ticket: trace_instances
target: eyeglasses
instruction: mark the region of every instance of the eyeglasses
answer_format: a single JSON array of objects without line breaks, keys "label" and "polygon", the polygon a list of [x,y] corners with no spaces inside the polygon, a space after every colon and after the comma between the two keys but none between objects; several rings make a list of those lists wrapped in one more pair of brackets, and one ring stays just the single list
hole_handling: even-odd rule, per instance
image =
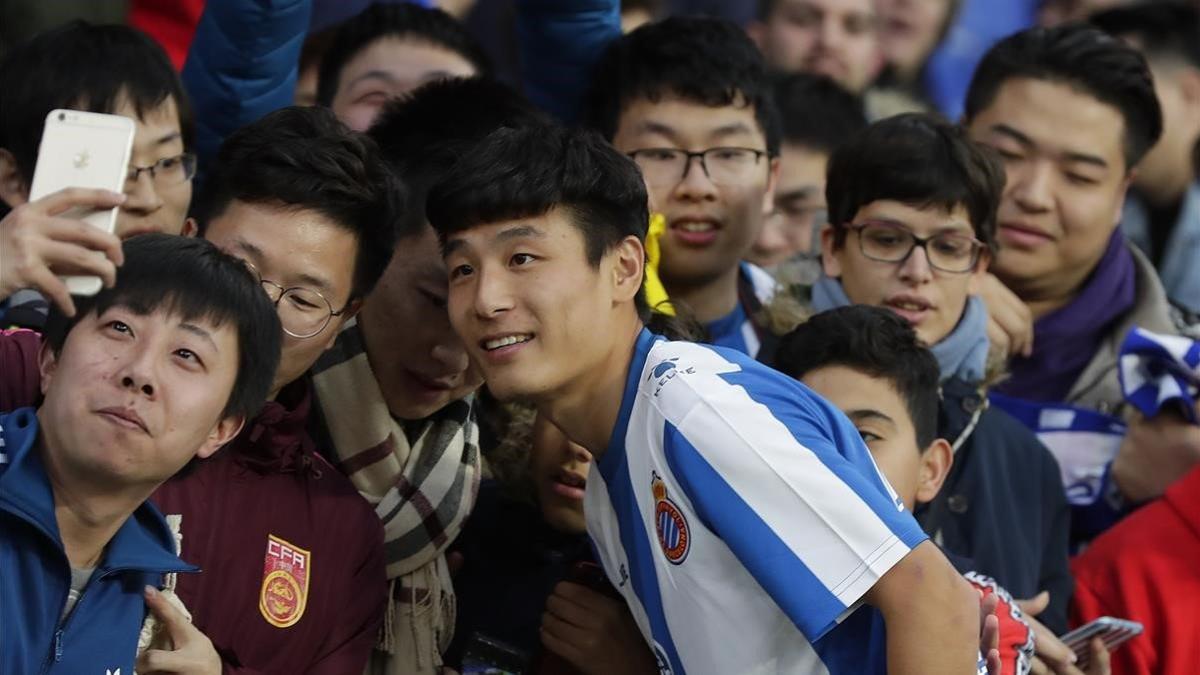
[{"label": "eyeglasses", "polygon": [[320,292],[304,287],[296,287],[286,288],[272,281],[264,279],[258,269],[251,262],[243,261],[258,281],[277,309],[284,332],[297,339],[307,339],[320,334],[328,325],[333,317],[342,315],[346,308],[334,312],[331,304]]},{"label": "eyeglasses", "polygon": [[931,267],[943,272],[959,274],[971,271],[975,266],[985,245],[974,238],[952,233],[942,233],[926,238],[918,237],[906,229],[896,224],[880,221],[870,221],[863,223],[850,225],[847,229],[857,232],[861,252],[865,257],[879,262],[900,263],[906,261],[917,246],[922,248]]},{"label": "eyeglasses", "polygon": [[191,153],[184,153],[179,155],[161,159],[148,166],[130,166],[127,179],[136,183],[143,172],[149,173],[151,179],[157,187],[168,187],[185,182],[194,177],[197,167],[197,157]]},{"label": "eyeglasses", "polygon": [[746,183],[754,177],[755,170],[766,151],[739,147],[715,147],[699,152],[692,152],[676,148],[649,148],[635,150],[627,154],[640,168],[648,185],[659,187],[673,186],[685,179],[691,166],[693,158],[699,158],[701,167],[707,177],[716,185],[738,185]]}]

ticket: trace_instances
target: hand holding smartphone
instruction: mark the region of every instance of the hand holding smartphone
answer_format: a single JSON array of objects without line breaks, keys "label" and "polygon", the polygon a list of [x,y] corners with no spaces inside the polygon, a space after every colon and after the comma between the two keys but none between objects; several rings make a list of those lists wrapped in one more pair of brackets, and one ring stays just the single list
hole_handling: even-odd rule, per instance
[{"label": "hand holding smartphone", "polygon": [[[52,111],[47,116],[37,162],[30,188],[30,201],[34,202],[69,188],[88,188],[120,193],[125,185],[135,129],[133,119],[121,116],[60,109]],[[47,214],[58,220],[80,220],[110,235],[116,230],[117,206],[96,207],[79,203],[89,201],[85,198],[77,200],[63,212]],[[95,295],[104,283],[99,276],[62,276],[67,289],[72,295]]]},{"label": "hand holding smartphone", "polygon": [[1109,617],[1101,617],[1062,636],[1060,640],[1075,653],[1078,659],[1077,668],[1086,669],[1089,663],[1091,654],[1089,646],[1094,638],[1100,637],[1110,653],[1128,640],[1141,634],[1144,629],[1142,623]]}]

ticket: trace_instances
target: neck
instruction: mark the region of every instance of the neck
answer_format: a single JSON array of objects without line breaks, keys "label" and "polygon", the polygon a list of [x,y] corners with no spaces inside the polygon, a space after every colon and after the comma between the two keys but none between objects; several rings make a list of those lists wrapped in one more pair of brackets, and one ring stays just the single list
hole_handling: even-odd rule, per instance
[{"label": "neck", "polygon": [[616,330],[617,338],[606,355],[584,377],[573,380],[566,390],[556,392],[538,402],[538,410],[568,437],[588,450],[597,461],[606,452],[621,409],[624,391],[638,336],[644,324],[634,316],[634,320]]},{"label": "neck", "polygon": [[45,433],[41,450],[44,463],[55,501],[55,516],[64,550],[71,566],[75,568],[89,568],[97,565],[108,543],[128,518],[149,496],[152,490],[108,489],[87,476],[75,475],[54,450],[54,438]]},{"label": "neck", "polygon": [[726,316],[736,308],[738,301],[738,283],[740,266],[736,266],[715,278],[690,285],[664,279],[670,299],[680,301],[692,314],[698,322],[705,324],[718,320]]}]

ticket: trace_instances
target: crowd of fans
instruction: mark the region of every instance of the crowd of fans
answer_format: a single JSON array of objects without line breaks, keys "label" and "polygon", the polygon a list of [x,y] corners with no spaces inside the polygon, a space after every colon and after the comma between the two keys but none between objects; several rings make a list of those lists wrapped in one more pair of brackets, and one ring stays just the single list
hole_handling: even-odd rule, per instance
[{"label": "crowd of fans", "polygon": [[[761,0],[755,3],[556,1],[411,3],[304,0],[189,0],[171,8],[133,1],[130,26],[72,20],[4,46],[0,76],[0,673],[652,674],[656,673],[1183,674],[1200,670],[1200,58],[1200,6],[1184,0],[1050,0],[1028,4],[1029,22],[985,43],[952,104],[938,55],[987,15],[976,0]],[[121,193],[77,187],[30,199],[47,114],[60,108],[124,116],[136,124],[127,178]],[[97,295],[71,295],[64,276],[99,276]],[[83,213],[116,210],[113,233],[85,224]]]}]

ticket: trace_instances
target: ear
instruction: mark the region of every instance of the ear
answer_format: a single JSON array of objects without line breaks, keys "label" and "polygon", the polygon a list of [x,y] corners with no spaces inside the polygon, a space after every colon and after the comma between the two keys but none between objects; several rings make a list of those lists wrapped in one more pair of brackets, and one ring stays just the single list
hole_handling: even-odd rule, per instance
[{"label": "ear", "polygon": [[207,459],[223,446],[234,439],[245,425],[245,415],[235,415],[223,418],[214,426],[209,435],[196,453],[196,457],[200,459]]},{"label": "ear", "polygon": [[190,237],[195,237],[199,236],[199,228],[198,223],[194,217],[188,217],[185,221],[181,234],[181,236]]},{"label": "ear", "polygon": [[1129,170],[1121,185],[1119,198],[1115,203],[1111,221],[1114,227],[1119,227],[1121,222],[1128,191],[1132,184],[1137,174],[1136,168]]},{"label": "ear", "polygon": [[941,489],[953,464],[953,449],[948,441],[938,438],[922,453],[918,481],[918,487],[916,498],[917,504],[931,501]]},{"label": "ear", "polygon": [[29,187],[19,171],[15,157],[7,149],[0,149],[0,197],[11,209],[29,202]]},{"label": "ear", "polygon": [[331,348],[334,344],[344,325],[353,318],[361,311],[364,301],[360,298],[349,302],[341,315],[337,317],[338,321],[330,324],[336,323],[336,329],[330,331],[330,334],[327,342],[323,348],[323,351]]},{"label": "ear", "polygon": [[820,235],[821,239],[821,257],[823,270],[826,276],[833,278],[839,278],[841,275],[841,266],[836,254],[834,242],[834,226],[827,224],[822,227]]},{"label": "ear", "polygon": [[764,50],[764,46],[766,31],[766,24],[760,20],[755,19],[750,21],[745,28],[746,33],[758,48],[760,52]]},{"label": "ear", "polygon": [[608,254],[612,261],[613,302],[632,302],[641,290],[644,279],[645,251],[643,242],[637,236],[627,236]]},{"label": "ear", "polygon": [[769,214],[775,210],[774,197],[778,183],[780,172],[781,161],[779,157],[774,157],[769,161],[768,182],[767,187],[764,193],[762,209],[764,215]]},{"label": "ear", "polygon": [[48,390],[58,364],[58,357],[50,346],[48,342],[43,340],[38,355],[38,361],[40,377],[40,389],[43,396],[45,396]]},{"label": "ear", "polygon": [[971,295],[978,295],[982,287],[981,285],[985,277],[992,258],[990,249],[985,248],[981,252],[974,270],[971,272],[968,287],[968,293]]}]

